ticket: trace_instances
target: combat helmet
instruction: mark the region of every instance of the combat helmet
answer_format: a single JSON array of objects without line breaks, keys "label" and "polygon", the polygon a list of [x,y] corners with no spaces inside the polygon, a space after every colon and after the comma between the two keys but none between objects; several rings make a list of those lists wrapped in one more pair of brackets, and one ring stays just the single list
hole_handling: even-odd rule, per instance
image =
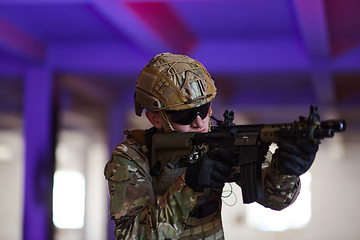
[{"label": "combat helmet", "polygon": [[202,64],[195,60],[185,55],[174,54],[170,53],[164,53],[154,56],[149,62],[141,71],[137,80],[134,98],[135,100],[135,110],[137,115],[140,116],[144,108],[148,111],[153,112],[159,112],[167,123],[171,126],[168,127],[173,130],[171,125],[168,120],[165,113],[166,110],[176,111],[194,108],[205,104],[209,102],[215,97],[216,93],[215,83],[208,72]]}]

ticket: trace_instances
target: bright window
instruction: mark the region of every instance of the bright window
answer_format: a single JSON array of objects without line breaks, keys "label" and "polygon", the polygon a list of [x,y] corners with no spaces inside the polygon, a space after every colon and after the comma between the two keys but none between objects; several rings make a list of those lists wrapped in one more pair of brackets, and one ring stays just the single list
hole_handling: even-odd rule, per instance
[{"label": "bright window", "polygon": [[246,221],[249,226],[256,228],[262,231],[284,231],[290,229],[296,229],[305,227],[309,222],[311,218],[311,192],[310,188],[311,178],[311,174],[308,172],[301,176],[301,191],[296,201],[292,205],[285,209],[281,211],[275,211],[264,207],[256,203],[254,203],[247,205],[246,214]]},{"label": "bright window", "polygon": [[54,175],[53,202],[53,222],[57,228],[70,229],[78,229],[83,228],[84,224],[85,196],[85,181],[84,177],[80,172],[74,171],[56,171]]}]

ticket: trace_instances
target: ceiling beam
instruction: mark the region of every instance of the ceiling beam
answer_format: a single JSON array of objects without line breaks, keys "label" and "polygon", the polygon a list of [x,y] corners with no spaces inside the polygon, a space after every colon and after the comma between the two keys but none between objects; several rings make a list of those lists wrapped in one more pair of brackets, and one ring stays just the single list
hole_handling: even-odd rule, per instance
[{"label": "ceiling beam", "polygon": [[19,56],[25,59],[29,60],[42,62],[45,60],[46,50],[46,46],[42,43],[20,29],[0,17],[0,47],[6,51]]},{"label": "ceiling beam", "polygon": [[181,16],[172,8],[170,3],[162,2],[127,2],[126,5],[132,11],[136,14],[149,29],[149,30],[153,32],[164,42],[170,47],[170,50],[176,52],[184,54],[189,54],[195,46],[197,42],[197,39],[191,29],[186,25]]},{"label": "ceiling beam", "polygon": [[292,0],[294,11],[296,16],[301,35],[304,43],[307,48],[309,56],[310,57],[315,60],[320,59],[327,59],[330,55],[330,47],[328,33],[328,28],[326,20],[325,10],[323,0]]},{"label": "ceiling beam", "polygon": [[50,0],[52,1],[46,0],[1,0],[1,2],[0,4],[5,5],[10,5],[14,6],[18,5],[18,6],[26,4],[57,4],[62,3],[60,4],[69,3],[73,4],[78,3],[87,3],[90,1],[88,0]]},{"label": "ceiling beam", "polygon": [[349,51],[356,47],[360,46],[360,4],[359,0],[350,0],[342,1],[330,0],[326,0],[326,9],[328,24],[330,43],[332,57],[337,57]]},{"label": "ceiling beam", "polygon": [[331,52],[329,35],[328,30],[328,24],[326,14],[325,4],[323,0],[293,0],[293,5],[298,24],[303,41],[308,51],[308,55],[312,66],[311,75],[314,92],[317,97],[318,105],[326,106],[325,112],[333,111],[334,105],[336,102],[336,96],[330,60],[331,62]]},{"label": "ceiling beam", "polygon": [[167,47],[165,42],[157,35],[143,21],[139,18],[135,12],[130,11],[125,1],[114,1],[92,0],[92,4],[102,17],[106,19],[121,34],[128,37],[127,41],[131,44],[137,49],[145,53],[146,54],[153,55],[157,53],[167,51]]},{"label": "ceiling beam", "polygon": [[57,80],[60,81],[62,87],[68,90],[72,93],[71,96],[77,96],[86,99],[90,102],[96,102],[105,106],[112,103],[116,102],[119,98],[119,88],[115,86],[116,85],[105,81],[106,76],[98,76],[76,75],[73,74],[69,75],[61,75],[57,76]]}]

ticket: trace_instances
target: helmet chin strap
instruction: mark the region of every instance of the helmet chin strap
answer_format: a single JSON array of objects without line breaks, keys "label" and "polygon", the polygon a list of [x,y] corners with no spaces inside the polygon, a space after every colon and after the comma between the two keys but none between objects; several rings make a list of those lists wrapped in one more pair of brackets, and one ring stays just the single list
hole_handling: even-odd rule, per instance
[{"label": "helmet chin strap", "polygon": [[166,124],[166,128],[168,128],[165,130],[172,132],[176,131],[173,127],[168,118],[166,114],[165,110],[160,110],[162,111],[159,111],[161,117],[162,117]]},{"label": "helmet chin strap", "polygon": [[[208,130],[209,132],[211,130],[212,124],[211,120],[209,119]],[[209,114],[209,118],[211,117],[213,112],[213,110],[210,106]]]}]

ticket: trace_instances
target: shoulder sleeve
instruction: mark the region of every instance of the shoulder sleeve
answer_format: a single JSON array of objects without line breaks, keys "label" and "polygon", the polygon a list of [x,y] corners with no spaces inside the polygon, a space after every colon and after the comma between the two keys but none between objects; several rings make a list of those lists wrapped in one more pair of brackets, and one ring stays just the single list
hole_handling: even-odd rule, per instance
[{"label": "shoulder sleeve", "polygon": [[300,191],[300,177],[293,175],[281,175],[279,171],[276,166],[276,160],[272,154],[268,154],[262,171],[262,176],[264,187],[264,199],[256,201],[266,207],[276,210],[281,210],[291,205],[297,198]]},{"label": "shoulder sleeve", "polygon": [[104,173],[109,185],[110,201],[110,212],[111,218],[115,223],[115,237],[118,239],[148,239],[179,238],[184,227],[184,221],[195,205],[199,194],[193,191],[190,187],[186,186],[182,177],[177,178],[164,195],[155,199],[152,184],[152,179],[149,173],[150,169],[148,159],[140,150],[139,144],[135,141],[131,139],[127,139],[119,144],[113,152],[111,158],[105,167]]}]

